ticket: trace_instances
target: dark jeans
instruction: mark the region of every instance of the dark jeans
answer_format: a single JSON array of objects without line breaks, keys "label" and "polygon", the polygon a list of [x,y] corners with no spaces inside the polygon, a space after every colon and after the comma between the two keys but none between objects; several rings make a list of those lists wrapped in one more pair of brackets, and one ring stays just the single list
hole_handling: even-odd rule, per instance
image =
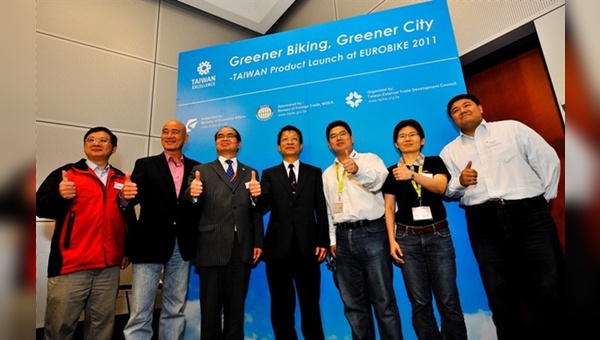
[{"label": "dark jeans", "polygon": [[[419,339],[427,340],[446,339],[467,339],[467,333],[463,314],[460,303],[458,289],[456,283],[456,271],[455,252],[449,227],[432,233],[414,234],[404,231],[397,231],[396,238],[403,252],[405,263],[401,265],[404,281],[408,296],[412,306],[412,321],[415,332]],[[432,299],[433,292],[441,319],[441,332],[438,326],[434,313]]]},{"label": "dark jeans", "polygon": [[564,295],[564,257],[559,243],[556,226],[550,214],[547,202],[540,196],[516,204],[494,207],[485,204],[466,208],[466,217],[471,245],[478,264],[499,340],[510,339],[564,339]]},{"label": "dark jeans", "polygon": [[367,226],[354,229],[342,230],[338,228],[336,232],[337,244],[336,257],[337,261],[336,276],[341,297],[344,303],[344,312],[352,330],[353,340],[375,340],[375,334],[371,315],[373,308],[377,322],[381,340],[403,340],[399,312],[393,286],[393,267],[390,254],[389,242],[384,221],[382,219]]}]

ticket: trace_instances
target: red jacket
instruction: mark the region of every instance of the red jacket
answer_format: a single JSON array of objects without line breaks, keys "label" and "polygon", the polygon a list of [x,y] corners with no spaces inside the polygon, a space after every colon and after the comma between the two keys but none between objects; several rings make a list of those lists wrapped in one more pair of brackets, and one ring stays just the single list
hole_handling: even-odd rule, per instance
[{"label": "red jacket", "polygon": [[[98,269],[119,266],[124,255],[127,230],[127,224],[126,211],[119,206],[118,195],[125,180],[124,174],[119,170],[111,166],[107,178],[107,186],[103,185],[92,169],[87,166],[85,158],[75,163],[66,165],[52,172],[41,185],[36,194],[36,215],[40,217],[55,219],[55,229],[52,238],[48,269],[48,277],[66,274],[83,270]],[[70,200],[63,199],[59,192],[59,184],[62,179],[62,170],[67,171],[68,178],[75,183],[77,196]]]}]

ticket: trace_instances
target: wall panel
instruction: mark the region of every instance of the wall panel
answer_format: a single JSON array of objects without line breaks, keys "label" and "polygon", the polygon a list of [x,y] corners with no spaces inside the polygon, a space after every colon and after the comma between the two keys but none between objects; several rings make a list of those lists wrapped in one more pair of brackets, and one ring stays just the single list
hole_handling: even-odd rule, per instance
[{"label": "wall panel", "polygon": [[37,75],[37,119],[75,125],[109,125],[113,129],[135,133],[143,133],[148,130],[153,78],[153,67],[152,63],[132,58],[38,33],[37,38],[38,50]]},{"label": "wall panel", "polygon": [[37,31],[60,37],[66,39],[149,60],[154,60],[157,25],[157,20],[159,0],[117,1],[111,1],[103,0],[99,1],[72,0],[68,1],[37,1]]}]

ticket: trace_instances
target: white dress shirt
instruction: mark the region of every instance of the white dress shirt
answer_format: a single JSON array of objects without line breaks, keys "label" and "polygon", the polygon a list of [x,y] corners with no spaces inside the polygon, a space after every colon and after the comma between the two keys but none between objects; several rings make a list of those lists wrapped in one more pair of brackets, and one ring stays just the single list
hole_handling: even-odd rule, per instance
[{"label": "white dress shirt", "polygon": [[104,168],[106,169],[102,169],[97,165],[88,159],[87,158],[86,163],[88,167],[92,169],[105,186],[106,186],[107,180],[107,175],[110,169],[110,164],[106,164],[108,165]]},{"label": "white dress shirt", "polygon": [[283,162],[286,172],[289,178],[289,171],[290,173],[289,165],[292,164],[294,165],[294,171],[296,178],[296,183],[298,183],[299,175],[300,168],[299,167],[300,162],[298,158],[295,162],[291,163],[284,161]]},{"label": "white dress shirt", "polygon": [[[330,245],[336,245],[336,230],[335,223],[350,222],[367,219],[372,220],[382,217],[384,213],[384,200],[381,189],[388,174],[387,169],[381,158],[371,153],[358,153],[354,150],[349,156],[356,162],[359,171],[354,175],[346,173],[342,165],[336,158],[333,164],[326,169],[323,174],[324,194],[326,199],[329,223]],[[334,212],[334,205],[341,200],[343,207],[341,212]]]},{"label": "white dress shirt", "polygon": [[[543,194],[547,201],[557,196],[558,183],[560,174],[560,161],[554,149],[536,132],[524,124],[513,120],[494,122],[488,122],[484,120],[477,128],[473,137],[461,133],[457,138],[444,147],[440,154],[452,176],[445,193],[447,197],[460,198],[461,205],[470,206],[482,203],[494,198],[500,198],[510,200],[529,198]],[[477,171],[477,184],[466,187],[462,186],[459,181],[460,174],[470,160],[473,168]]]}]

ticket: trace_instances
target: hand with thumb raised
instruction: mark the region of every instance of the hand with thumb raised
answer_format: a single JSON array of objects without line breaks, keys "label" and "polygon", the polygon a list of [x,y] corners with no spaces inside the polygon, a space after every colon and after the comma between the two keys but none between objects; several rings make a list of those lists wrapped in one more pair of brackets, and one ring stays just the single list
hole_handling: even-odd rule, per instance
[{"label": "hand with thumb raised", "polygon": [[346,157],[342,163],[343,166],[347,173],[352,174],[356,174],[358,170],[358,166],[354,160],[349,156],[349,150],[345,150],[345,155]]},{"label": "hand with thumb raised", "polygon": [[251,180],[250,180],[248,188],[250,192],[250,195],[255,198],[261,195],[261,187],[260,182],[257,181],[256,177],[256,173],[253,169],[253,171],[251,171]]},{"label": "hand with thumb raised", "polygon": [[67,171],[63,170],[62,173],[62,179],[60,183],[59,184],[59,192],[61,196],[65,199],[72,199],[76,197],[76,190],[75,183],[69,180],[68,176]]},{"label": "hand with thumb raised", "polygon": [[412,172],[406,165],[403,158],[401,158],[396,168],[394,168],[392,172],[394,176],[394,178],[398,181],[402,181],[411,179]]},{"label": "hand with thumb raised", "polygon": [[472,168],[472,161],[470,160],[465,167],[461,172],[459,179],[460,184],[465,187],[472,185],[476,185],[477,183],[477,179],[478,175],[476,170]]},{"label": "hand with thumb raised", "polygon": [[192,181],[190,185],[190,196],[196,198],[200,196],[202,194],[203,190],[203,185],[201,181],[201,177],[200,172],[201,171],[195,171],[195,177]]},{"label": "hand with thumb raised", "polygon": [[125,172],[125,182],[123,183],[123,187],[120,194],[123,199],[128,200],[135,198],[137,194],[137,184],[131,181],[131,175],[129,172]]}]

